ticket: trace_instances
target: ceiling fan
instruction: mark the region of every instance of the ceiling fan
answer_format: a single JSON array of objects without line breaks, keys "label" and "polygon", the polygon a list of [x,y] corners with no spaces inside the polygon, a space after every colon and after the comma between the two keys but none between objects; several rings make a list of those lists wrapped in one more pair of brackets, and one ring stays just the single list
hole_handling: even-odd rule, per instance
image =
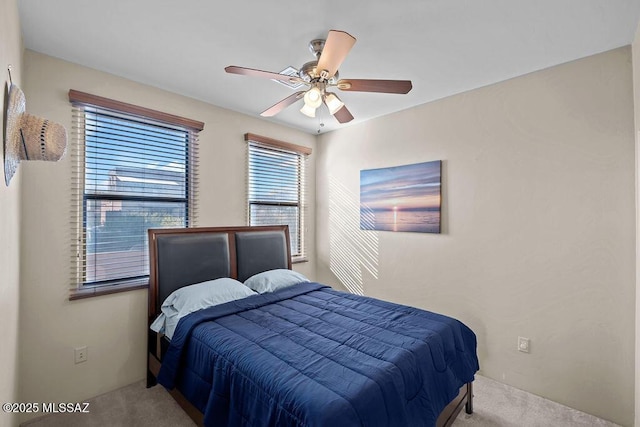
[{"label": "ceiling fan", "polygon": [[371,92],[405,94],[412,90],[412,82],[407,80],[339,79],[338,69],[341,64],[357,40],[347,32],[336,30],[330,30],[326,39],[316,39],[309,42],[309,47],[316,60],[305,63],[295,75],[277,73],[237,66],[229,66],[224,69],[228,73],[273,79],[292,85],[307,86],[305,90],[299,91],[285,98],[264,111],[260,115],[266,117],[273,116],[300,99],[304,99],[304,104],[300,111],[310,117],[315,117],[316,109],[324,103],[331,114],[341,123],[347,123],[354,118],[347,108],[335,93],[328,91],[332,86],[344,91]]}]

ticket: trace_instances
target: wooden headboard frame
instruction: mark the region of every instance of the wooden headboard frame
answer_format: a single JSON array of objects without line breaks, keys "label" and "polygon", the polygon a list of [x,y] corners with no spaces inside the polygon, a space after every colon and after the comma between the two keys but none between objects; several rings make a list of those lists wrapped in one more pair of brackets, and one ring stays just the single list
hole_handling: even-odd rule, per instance
[{"label": "wooden headboard frame", "polygon": [[290,239],[288,225],[274,226],[202,227],[178,229],[148,229],[150,266],[149,289],[149,325],[155,319],[165,298],[176,289],[188,285],[222,277],[230,277],[244,282],[250,276],[270,269],[281,268],[291,269]]}]

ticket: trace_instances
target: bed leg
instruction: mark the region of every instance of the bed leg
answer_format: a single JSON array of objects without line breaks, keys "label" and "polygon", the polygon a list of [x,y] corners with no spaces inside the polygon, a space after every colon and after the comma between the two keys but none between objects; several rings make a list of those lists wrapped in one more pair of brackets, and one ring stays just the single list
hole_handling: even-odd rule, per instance
[{"label": "bed leg", "polygon": [[468,415],[473,413],[473,389],[472,382],[467,383],[467,400],[465,406],[465,411]]},{"label": "bed leg", "polygon": [[147,373],[146,383],[146,387],[149,388],[155,386],[157,383],[155,376],[148,370]]}]

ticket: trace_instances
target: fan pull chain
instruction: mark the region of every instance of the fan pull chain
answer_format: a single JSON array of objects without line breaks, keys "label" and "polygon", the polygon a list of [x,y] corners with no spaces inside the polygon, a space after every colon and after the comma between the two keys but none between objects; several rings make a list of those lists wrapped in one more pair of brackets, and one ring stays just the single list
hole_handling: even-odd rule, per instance
[{"label": "fan pull chain", "polygon": [[325,111],[323,107],[325,106],[323,105],[322,105],[315,110],[319,113],[317,119],[318,117],[318,125],[317,134],[320,134],[323,127],[325,126],[324,121],[324,113]]}]

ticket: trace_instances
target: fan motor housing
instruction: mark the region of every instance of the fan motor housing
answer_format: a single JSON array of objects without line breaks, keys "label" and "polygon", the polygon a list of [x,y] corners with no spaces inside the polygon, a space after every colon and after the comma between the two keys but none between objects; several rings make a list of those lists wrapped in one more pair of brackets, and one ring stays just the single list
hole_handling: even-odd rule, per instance
[{"label": "fan motor housing", "polygon": [[[321,80],[320,70],[317,69],[318,60],[320,57],[324,48],[326,40],[324,39],[314,39],[309,42],[309,49],[316,59],[316,60],[305,63],[299,70],[299,77],[305,81],[310,83],[317,82]],[[331,78],[324,80],[326,84],[335,85],[338,80],[338,70]]]},{"label": "fan motor housing", "polygon": [[[317,68],[318,60],[314,61],[310,61],[306,63],[300,68],[299,73],[300,78],[307,82],[315,82],[320,80],[320,73]],[[337,70],[334,75],[325,82],[331,85],[335,85],[339,78],[339,74]]]}]

